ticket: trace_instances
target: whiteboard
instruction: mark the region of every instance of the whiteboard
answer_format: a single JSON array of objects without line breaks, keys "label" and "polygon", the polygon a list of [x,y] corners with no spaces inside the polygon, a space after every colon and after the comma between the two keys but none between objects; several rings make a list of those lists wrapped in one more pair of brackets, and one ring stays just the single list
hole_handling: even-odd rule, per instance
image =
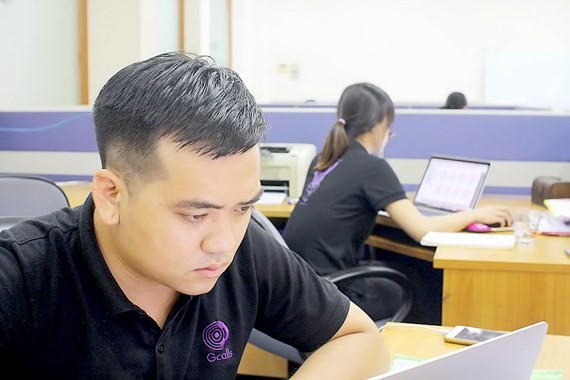
[{"label": "whiteboard", "polygon": [[570,51],[526,50],[489,50],[485,52],[484,73],[484,102],[491,104],[507,104],[531,107],[549,108],[556,111],[570,110]]}]

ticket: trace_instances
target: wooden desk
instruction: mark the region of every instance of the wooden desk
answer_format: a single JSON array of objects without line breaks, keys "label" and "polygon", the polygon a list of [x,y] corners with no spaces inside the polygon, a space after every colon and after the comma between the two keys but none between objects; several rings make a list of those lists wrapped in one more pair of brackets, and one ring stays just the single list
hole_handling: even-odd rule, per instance
[{"label": "wooden desk", "polygon": [[570,246],[570,237],[539,236],[533,246],[518,246],[513,250],[494,250],[439,247],[434,257],[434,267],[443,269],[443,289],[442,324],[447,325],[466,324],[490,329],[511,330],[543,320],[549,322],[549,333],[570,335],[570,259],[562,250]]},{"label": "wooden desk", "polygon": [[[445,327],[437,326],[418,325],[401,323],[389,323],[381,332],[387,343],[392,355],[396,354],[400,354],[423,359],[427,359],[466,347],[461,345],[446,343],[443,339],[443,333],[425,328],[427,327],[439,329],[445,329]],[[555,370],[562,370],[563,374],[570,375],[570,361],[567,360],[568,352],[570,352],[570,336],[553,335],[549,334],[545,339],[535,366],[536,369]]]},{"label": "wooden desk", "polygon": [[272,204],[256,204],[255,207],[259,210],[266,216],[269,218],[279,218],[288,219],[290,216],[295,206],[296,205],[285,203],[276,205]]},{"label": "wooden desk", "polygon": [[66,181],[64,182],[57,182],[58,186],[63,189],[67,197],[71,207],[75,207],[81,205],[85,200],[88,195],[91,191],[91,182],[81,181]]},{"label": "wooden desk", "polygon": [[[377,234],[371,234],[365,243],[374,248],[378,248],[403,255],[427,261],[433,261],[435,250],[431,247],[425,247],[418,244],[411,244],[407,242],[396,241],[388,237],[381,236]],[[533,207],[538,209],[539,207],[531,204],[528,197],[524,196],[505,196],[495,195],[491,197],[483,197],[480,201],[480,205],[498,204],[502,204],[512,209]],[[277,205],[271,205],[257,204],[256,208],[269,218],[273,218],[288,219],[295,205],[284,203]],[[390,217],[379,215],[376,220],[377,225],[392,228],[400,228]]]},{"label": "wooden desk", "polygon": [[[395,241],[389,238],[377,235],[371,235],[366,242],[369,246],[386,250],[426,261],[434,261],[435,249],[405,242]],[[492,196],[483,196],[478,204],[482,206],[496,204],[501,204],[513,210],[521,208],[527,208],[532,207],[537,209],[540,207],[531,204],[528,196],[509,196],[496,195]],[[390,217],[379,215],[376,220],[377,225],[393,228],[400,228]],[[412,193],[408,196],[412,199]]]},{"label": "wooden desk", "polygon": [[[535,244],[528,246],[518,246],[513,250],[497,250],[450,248],[441,247],[436,249],[398,242],[382,236],[371,235],[366,242],[371,246],[433,262],[434,267],[443,270],[442,321],[443,325],[471,325],[483,328],[502,330],[513,330],[543,320],[549,322],[549,332],[555,334],[570,335],[570,258],[564,254],[564,249],[570,247],[570,237],[539,236]],[[480,205],[503,203],[512,210],[529,208],[544,209],[531,203],[528,196],[517,197],[495,196],[481,198]],[[257,205],[259,209],[269,217],[285,217],[294,207],[290,205]],[[392,219],[382,216],[378,216],[377,223],[384,226],[398,228]]]}]

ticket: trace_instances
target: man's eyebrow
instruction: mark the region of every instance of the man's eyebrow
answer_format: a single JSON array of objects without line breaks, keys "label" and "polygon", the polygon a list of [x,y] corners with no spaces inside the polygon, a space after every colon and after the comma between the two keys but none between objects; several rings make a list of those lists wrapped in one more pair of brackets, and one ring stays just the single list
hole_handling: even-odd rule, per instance
[{"label": "man's eyebrow", "polygon": [[[173,206],[176,208],[201,209],[223,209],[224,207],[207,201],[197,200],[183,200],[178,202]],[[256,203],[261,197],[263,193],[263,189],[260,189],[258,193],[250,200],[238,203],[238,205],[247,205]]]},{"label": "man's eyebrow", "polygon": [[173,206],[176,208],[202,209],[223,209],[223,206],[214,204],[210,202],[197,200],[183,200],[178,202]]}]

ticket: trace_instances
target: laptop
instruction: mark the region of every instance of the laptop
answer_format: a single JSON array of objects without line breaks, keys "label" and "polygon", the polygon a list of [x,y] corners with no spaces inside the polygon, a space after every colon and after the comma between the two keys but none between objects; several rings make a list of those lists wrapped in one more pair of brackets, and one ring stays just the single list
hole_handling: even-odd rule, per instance
[{"label": "laptop", "polygon": [[545,321],[534,324],[464,348],[419,363],[410,367],[392,371],[385,374],[369,378],[369,380],[380,380],[384,379],[399,380],[438,379],[486,380],[521,379],[530,379],[535,364],[547,332],[548,325]]},{"label": "laptop", "polygon": [[483,160],[448,156],[434,155],[429,160],[413,200],[414,204],[422,214],[430,216],[451,213],[475,208],[483,192],[487,176],[490,169],[490,162]]}]

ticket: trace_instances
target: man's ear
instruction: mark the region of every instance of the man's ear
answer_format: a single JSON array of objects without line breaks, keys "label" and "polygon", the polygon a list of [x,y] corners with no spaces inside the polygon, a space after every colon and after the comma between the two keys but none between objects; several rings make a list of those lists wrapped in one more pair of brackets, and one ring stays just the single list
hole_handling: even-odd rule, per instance
[{"label": "man's ear", "polygon": [[92,196],[95,204],[96,210],[102,221],[108,224],[118,224],[120,221],[120,201],[127,191],[125,182],[117,175],[108,169],[103,169],[96,172],[93,178],[92,185]]}]

